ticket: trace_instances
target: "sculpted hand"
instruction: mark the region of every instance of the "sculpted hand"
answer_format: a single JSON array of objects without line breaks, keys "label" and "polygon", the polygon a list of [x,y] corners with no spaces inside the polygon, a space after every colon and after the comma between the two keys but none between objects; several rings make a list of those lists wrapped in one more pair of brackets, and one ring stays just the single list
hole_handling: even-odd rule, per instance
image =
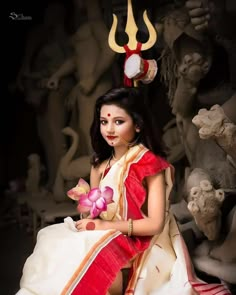
[{"label": "sculpted hand", "polygon": [[205,30],[208,28],[208,22],[210,18],[209,9],[204,2],[206,2],[203,0],[188,0],[185,5],[189,12],[189,15],[192,23],[196,30],[200,31]]},{"label": "sculpted hand", "polygon": [[105,229],[104,225],[105,223],[106,222],[100,219],[83,219],[76,222],[75,227],[76,227],[78,231],[95,230],[101,230]]},{"label": "sculpted hand", "polygon": [[[222,107],[218,105],[214,105],[208,110],[204,109],[200,109],[198,113],[192,120],[193,124],[199,129],[199,136],[203,139],[207,139],[211,138],[217,141],[217,142],[226,152],[225,148],[228,147],[230,151],[227,151],[231,156],[231,149],[235,150],[234,146],[235,142],[236,127],[235,124],[230,121],[226,116]],[[232,152],[233,156],[236,152]]]},{"label": "sculpted hand", "polygon": [[59,78],[54,76],[53,76],[49,78],[47,82],[46,87],[51,90],[55,90],[58,89],[59,83]]},{"label": "sculpted hand", "polygon": [[200,138],[205,139],[218,137],[223,135],[223,133],[227,125],[227,119],[222,108],[218,105],[213,105],[210,110],[204,109],[204,108],[199,110],[198,114],[192,119],[193,124],[196,125],[199,130],[199,134]]}]

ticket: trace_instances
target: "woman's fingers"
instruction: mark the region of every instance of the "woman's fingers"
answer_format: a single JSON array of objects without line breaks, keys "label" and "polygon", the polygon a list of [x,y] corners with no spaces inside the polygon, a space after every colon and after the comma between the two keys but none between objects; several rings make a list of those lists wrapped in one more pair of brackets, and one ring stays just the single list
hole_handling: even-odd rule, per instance
[{"label": "woman's fingers", "polygon": [[76,229],[79,231],[83,230],[83,227],[81,222],[79,221],[77,221],[75,225]]},{"label": "woman's fingers", "polygon": [[95,230],[96,226],[95,222],[90,220],[80,220],[76,222],[75,225],[75,226],[78,231],[89,230]]}]

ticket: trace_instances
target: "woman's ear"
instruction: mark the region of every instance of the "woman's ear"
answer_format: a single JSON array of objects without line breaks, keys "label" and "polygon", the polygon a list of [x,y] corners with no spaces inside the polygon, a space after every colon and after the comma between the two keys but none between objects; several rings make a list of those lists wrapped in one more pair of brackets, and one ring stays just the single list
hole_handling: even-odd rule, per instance
[{"label": "woman's ear", "polygon": [[140,127],[138,126],[137,127],[136,125],[135,130],[138,134],[140,131]]}]

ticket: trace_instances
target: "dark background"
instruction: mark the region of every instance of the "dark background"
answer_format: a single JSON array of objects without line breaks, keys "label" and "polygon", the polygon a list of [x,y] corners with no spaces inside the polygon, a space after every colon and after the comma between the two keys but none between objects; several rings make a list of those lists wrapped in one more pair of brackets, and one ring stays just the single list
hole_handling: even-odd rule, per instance
[{"label": "dark background", "polygon": [[[43,0],[37,0],[31,1],[27,0],[21,1],[12,0],[5,3],[6,7],[2,12],[1,20],[2,20],[1,65],[2,73],[1,82],[0,135],[0,216],[11,210],[14,205],[10,199],[4,195],[4,191],[8,189],[9,181],[13,179],[22,180],[22,186],[27,170],[27,156],[31,153],[37,153],[42,154],[42,148],[37,134],[34,109],[30,105],[25,102],[23,94],[18,91],[14,91],[14,83],[22,61],[27,35],[31,28],[42,21],[44,10],[49,1]],[[10,223],[0,227],[0,259],[1,263],[0,274],[0,295],[13,295],[18,289],[23,265],[26,259],[32,251],[34,242],[32,236],[27,233],[24,228],[20,228],[16,223]],[[164,125],[169,118],[169,110],[166,104],[161,100],[149,102],[155,108],[160,110],[161,121]],[[127,0],[120,0],[114,1],[104,0],[100,2],[106,10],[111,9],[111,5],[126,5]],[[132,2],[139,9],[145,8],[143,2],[147,5],[160,4],[169,0],[155,1],[136,1]],[[222,68],[226,63],[222,62],[222,53],[216,66],[222,67],[214,73],[216,78],[222,76]],[[13,20],[9,17],[11,12],[32,18],[25,20]],[[155,88],[160,86],[158,82],[150,85],[150,91]],[[70,10],[69,0],[60,0]],[[206,83],[215,83],[215,79],[210,79]],[[106,19],[108,26],[111,19]],[[68,19],[68,30],[70,27],[70,23]],[[160,96],[163,89],[160,87]]]}]

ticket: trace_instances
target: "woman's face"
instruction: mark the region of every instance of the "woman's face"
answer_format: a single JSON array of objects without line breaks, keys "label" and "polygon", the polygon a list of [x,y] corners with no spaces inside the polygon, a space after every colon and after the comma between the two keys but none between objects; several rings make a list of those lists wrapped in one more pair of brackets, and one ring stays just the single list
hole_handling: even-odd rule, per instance
[{"label": "woman's face", "polygon": [[103,137],[107,143],[111,146],[115,147],[126,146],[134,140],[136,132],[136,128],[132,119],[130,115],[123,109],[115,105],[104,105],[101,107],[100,118],[100,130]]}]

